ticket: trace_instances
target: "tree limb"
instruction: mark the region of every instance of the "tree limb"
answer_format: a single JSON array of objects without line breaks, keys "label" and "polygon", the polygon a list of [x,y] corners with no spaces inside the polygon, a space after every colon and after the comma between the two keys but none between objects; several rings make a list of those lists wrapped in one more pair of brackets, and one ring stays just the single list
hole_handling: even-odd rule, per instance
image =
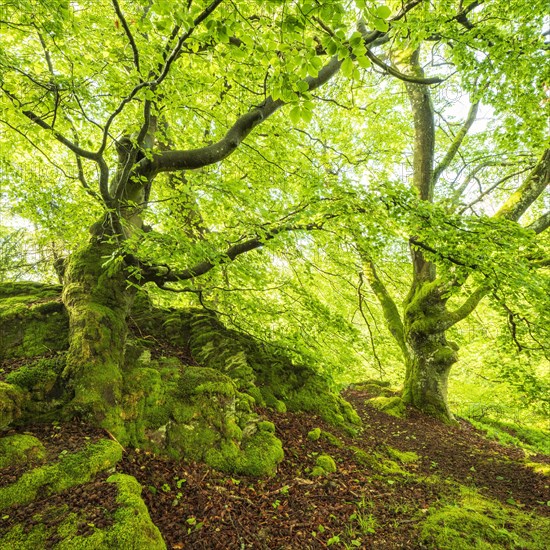
[{"label": "tree limb", "polygon": [[479,104],[479,102],[474,102],[470,108],[466,120],[457,134],[445,156],[435,168],[432,176],[434,186],[444,170],[446,170],[456,155],[463,141],[476,118]]},{"label": "tree limb", "polygon": [[[181,170],[198,169],[219,162],[234,152],[239,145],[252,131],[256,127],[274,113],[285,104],[281,99],[275,100],[270,96],[258,107],[241,116],[218,142],[208,146],[191,150],[161,152],[154,155],[152,161],[143,160],[141,169],[142,173],[148,172],[153,175],[163,172]],[[333,56],[325,66],[321,69],[316,77],[308,77],[304,80],[308,85],[308,91],[312,91],[320,87],[330,80],[340,69],[342,62],[337,56]],[[378,39],[387,34],[379,31],[372,31],[362,35],[365,45],[377,43]],[[389,21],[399,20],[423,0],[412,0],[414,1],[404,6],[400,12]]]},{"label": "tree limb", "polygon": [[399,346],[406,361],[409,354],[406,344],[404,328],[402,319],[396,304],[382,281],[379,277],[374,264],[368,257],[363,257],[363,272],[368,281],[370,286],[377,298],[382,308],[385,320],[390,332]]},{"label": "tree limb", "polygon": [[[275,228],[267,232],[262,237],[257,236],[231,246],[224,252],[218,255],[217,260],[207,260],[197,263],[193,267],[180,271],[174,271],[168,265],[159,266],[142,264],[137,258],[130,255],[127,256],[127,261],[132,265],[138,265],[142,273],[142,281],[147,282],[153,282],[158,285],[163,285],[169,282],[180,282],[196,278],[205,274],[217,266],[221,264],[233,262],[237,257],[243,254],[262,247],[267,242],[273,239],[278,235],[285,232],[296,231],[302,231],[321,230],[323,227],[323,223],[311,223],[303,225],[287,225]],[[335,216],[333,215],[327,215],[326,220]]]},{"label": "tree limb", "polygon": [[473,292],[459,308],[447,314],[442,321],[445,326],[445,331],[471,314],[475,309],[479,303],[489,292],[488,288],[481,286]]},{"label": "tree limb", "polygon": [[550,210],[546,212],[536,220],[530,224],[527,228],[533,230],[537,234],[541,233],[550,227]]},{"label": "tree limb", "polygon": [[142,72],[140,71],[140,64],[139,51],[126,19],[123,14],[120,7],[118,0],[112,0],[113,5],[116,13],[122,25],[127,37],[131,47],[133,53],[133,57],[134,65],[138,73]]},{"label": "tree limb", "polygon": [[517,222],[527,210],[540,195],[550,184],[550,149],[546,149],[541,158],[525,181],[516,192],[511,195],[496,213],[494,217],[508,219]]},{"label": "tree limb", "polygon": [[366,53],[367,57],[376,65],[381,68],[387,73],[403,81],[411,83],[428,85],[442,83],[445,79],[438,77],[433,77],[425,78],[406,74],[387,64],[378,57],[367,47]]}]

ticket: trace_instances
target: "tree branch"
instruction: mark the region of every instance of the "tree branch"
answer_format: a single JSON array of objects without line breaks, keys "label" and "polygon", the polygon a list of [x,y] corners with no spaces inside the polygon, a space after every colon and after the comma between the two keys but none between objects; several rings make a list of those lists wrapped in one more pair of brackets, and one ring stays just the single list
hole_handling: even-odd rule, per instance
[{"label": "tree branch", "polygon": [[140,66],[139,51],[126,19],[123,14],[120,7],[118,0],[112,0],[113,5],[116,13],[122,25],[127,37],[131,47],[133,55],[134,64],[138,73],[141,73]]},{"label": "tree branch", "polygon": [[[74,153],[80,156],[97,162],[99,157],[99,154],[87,150],[77,145],[64,136],[32,111],[28,110],[23,110],[22,113],[24,115],[30,120],[41,128],[51,132],[55,139],[64,145]],[[12,94],[3,90],[13,99],[14,99]]]},{"label": "tree branch", "polygon": [[[285,104],[281,99],[275,100],[270,96],[259,106],[240,117],[219,141],[211,145],[197,149],[163,152],[154,155],[152,161],[143,160],[142,170],[153,175],[163,172],[181,170],[198,169],[218,162],[229,156],[252,131],[258,125],[269,117]],[[322,86],[339,72],[342,62],[337,56],[333,56],[325,66],[321,69],[316,77],[308,77],[304,80],[308,86],[308,91],[312,91]],[[373,31],[362,34],[365,45],[376,43],[380,38],[386,34],[379,31]],[[399,20],[423,0],[412,0],[414,1],[404,6],[400,12],[389,21]]]},{"label": "tree branch", "polygon": [[528,226],[527,225],[527,229],[531,229],[537,234],[541,233],[550,227],[550,209]]},{"label": "tree branch", "polygon": [[463,304],[463,305],[454,311],[448,313],[442,321],[445,326],[445,331],[471,314],[475,309],[481,300],[488,294],[489,290],[488,288],[482,286],[472,292],[472,293]]},{"label": "tree branch", "polygon": [[546,149],[541,158],[523,184],[516,192],[512,194],[496,213],[494,217],[518,221],[521,217],[547,187],[550,183],[550,149]]},{"label": "tree branch", "polygon": [[371,288],[376,296],[382,308],[383,314],[390,332],[399,346],[406,361],[409,354],[406,344],[404,329],[402,320],[398,308],[381,279],[379,277],[374,264],[368,257],[363,257],[363,272],[367,279]]},{"label": "tree branch", "polygon": [[435,185],[444,170],[446,170],[456,155],[463,141],[476,118],[479,104],[479,102],[476,102],[471,105],[469,112],[465,121],[452,143],[449,149],[444,157],[434,170],[433,177],[433,184]]},{"label": "tree branch", "polygon": [[411,83],[429,85],[441,83],[445,80],[439,77],[434,77],[424,78],[406,74],[387,64],[378,57],[367,47],[366,53],[367,57],[376,65],[381,68],[387,73],[403,81]]},{"label": "tree branch", "polygon": [[[273,239],[279,234],[292,231],[302,231],[321,230],[323,227],[323,223],[312,223],[303,225],[288,225],[275,228],[265,234],[261,237],[257,236],[231,246],[224,252],[219,254],[216,260],[207,260],[197,263],[192,267],[179,272],[173,270],[167,265],[160,266],[146,265],[142,263],[136,258],[131,255],[127,256],[127,261],[132,265],[138,265],[142,273],[142,281],[147,282],[153,282],[160,286],[170,282],[180,282],[196,278],[205,274],[217,266],[223,264],[232,262],[239,256],[243,254],[262,247],[267,242]],[[335,216],[333,215],[327,215],[326,220]]]}]

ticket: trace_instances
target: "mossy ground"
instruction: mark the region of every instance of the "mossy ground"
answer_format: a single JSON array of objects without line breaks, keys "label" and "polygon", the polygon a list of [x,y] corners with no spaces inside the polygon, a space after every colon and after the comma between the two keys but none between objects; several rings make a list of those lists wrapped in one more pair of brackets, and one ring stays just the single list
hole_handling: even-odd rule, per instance
[{"label": "mossy ground", "polygon": [[518,548],[529,550],[543,550],[550,539],[550,521],[524,511],[514,506],[506,505],[485,497],[473,489],[461,486],[458,498],[430,511],[421,528],[421,539],[431,547],[443,550],[454,550]]}]

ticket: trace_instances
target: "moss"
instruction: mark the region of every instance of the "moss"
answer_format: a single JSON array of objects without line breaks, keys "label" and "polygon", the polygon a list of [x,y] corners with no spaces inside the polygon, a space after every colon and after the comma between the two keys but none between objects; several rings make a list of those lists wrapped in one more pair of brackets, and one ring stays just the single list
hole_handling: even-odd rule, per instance
[{"label": "moss", "polygon": [[[21,524],[14,525],[0,540],[0,548],[12,548],[33,550],[37,548],[44,548],[52,546],[49,540],[53,537],[59,540],[55,547],[59,550],[109,550],[113,549],[144,550],[164,550],[166,546],[157,527],[152,523],[147,508],[140,496],[141,492],[141,487],[134,477],[123,474],[117,474],[108,478],[107,482],[116,484],[118,489],[117,501],[118,506],[113,516],[113,525],[106,529],[95,529],[90,536],[81,536],[77,535],[79,519],[78,513],[70,513],[58,524],[47,527],[38,521],[39,516],[35,516],[35,524],[31,530]],[[66,514],[66,507],[54,509],[50,508],[47,513],[62,515]]]},{"label": "moss", "polygon": [[330,390],[326,381],[310,372],[311,376],[303,380],[302,384],[296,388],[290,393],[286,402],[289,409],[317,413],[326,421],[334,425],[347,429],[353,436],[355,433],[352,427],[360,425],[361,421],[357,413],[349,403]]},{"label": "moss", "polygon": [[283,460],[284,454],[281,441],[274,436],[270,431],[258,431],[248,439],[241,448],[233,441],[223,441],[219,449],[213,448],[209,449],[205,457],[205,462],[214,468],[227,473],[261,477],[274,475],[277,469],[277,465]]},{"label": "moss", "polygon": [[408,451],[402,451],[388,446],[386,449],[387,454],[392,458],[404,464],[411,463],[418,461],[419,457],[417,453],[411,451],[407,452]]},{"label": "moss", "polygon": [[526,448],[532,451],[550,455],[550,434],[547,430],[515,424],[491,418],[484,418],[480,420],[469,418],[469,420],[475,427],[484,431],[489,438],[497,440],[503,444]]},{"label": "moss", "polygon": [[269,421],[260,421],[257,426],[259,431],[267,432],[270,433],[274,434],[275,432],[275,424]]},{"label": "moss", "polygon": [[550,477],[550,465],[536,462],[526,462],[526,466],[534,471],[539,474],[548,477]]},{"label": "moss", "polygon": [[45,458],[46,452],[42,443],[34,436],[23,434],[16,434],[3,437],[0,440],[0,469],[15,464],[39,461]]},{"label": "moss", "polygon": [[25,473],[13,484],[0,488],[0,510],[16,504],[27,504],[36,498],[39,492],[44,497],[50,494],[56,493],[71,487],[88,481],[94,477],[98,472],[106,470],[115,465],[122,457],[122,448],[116,442],[109,440],[102,440],[88,446],[82,452],[64,455],[57,463],[48,464]]},{"label": "moss", "polygon": [[337,437],[331,433],[320,429],[321,428],[315,428],[307,434],[308,439],[312,441],[316,441],[322,438],[332,445],[339,448],[343,446],[342,441]]},{"label": "moss", "polygon": [[282,413],[288,409],[314,412],[333,424],[349,428],[360,424],[360,419],[349,403],[333,392],[328,382],[312,369],[303,365],[294,365],[289,359],[244,335],[226,328],[212,314],[198,310],[192,312],[191,331],[189,342],[193,356],[202,364],[228,375],[233,379],[238,390],[249,393],[257,404],[266,405]]},{"label": "moss", "polygon": [[389,387],[385,387],[377,384],[362,384],[354,387],[360,390],[364,391],[373,396],[382,396],[387,397],[394,396],[396,392],[392,391]]},{"label": "moss", "polygon": [[8,283],[0,285],[0,358],[23,357],[30,357],[43,354],[49,351],[57,351],[66,349],[68,345],[68,319],[60,298],[61,288],[57,286],[51,286],[34,283]]},{"label": "moss", "polygon": [[337,470],[336,464],[333,458],[329,455],[325,454],[322,454],[317,457],[315,465],[310,474],[312,477],[323,476],[336,472]]},{"label": "moss", "polygon": [[233,380],[226,375],[220,372],[210,368],[196,367],[187,367],[183,369],[179,384],[181,395],[188,396],[206,394],[216,394],[231,397],[235,397],[236,388]]},{"label": "moss", "polygon": [[375,408],[384,412],[391,415],[399,418],[404,416],[406,410],[405,405],[400,397],[386,397],[380,396],[368,400],[369,404]]},{"label": "moss", "polygon": [[537,517],[516,509],[511,508],[481,496],[476,491],[462,487],[460,500],[446,505],[431,512],[421,528],[421,539],[432,547],[445,550],[520,548],[527,550],[545,550],[550,539],[550,519]]},{"label": "moss", "polygon": [[181,369],[151,361],[151,368],[136,368],[127,377],[123,413],[133,440],[139,446],[145,445],[159,452],[164,452],[175,458],[185,458],[204,461],[213,467],[226,472],[253,475],[271,475],[282,458],[282,445],[274,435],[275,425],[267,421],[258,422],[256,414],[252,412],[253,398],[238,391],[232,379],[217,370],[204,367],[185,367]]},{"label": "moss", "polygon": [[19,387],[0,381],[0,429],[2,429],[9,426],[13,421],[21,416],[23,404],[26,398],[24,391]]},{"label": "moss", "polygon": [[377,452],[368,453],[362,449],[354,446],[350,447],[353,452],[358,463],[368,468],[379,475],[386,476],[396,475],[401,476],[409,476],[410,474],[401,468],[395,461],[388,458]]},{"label": "moss", "polygon": [[312,441],[316,441],[320,439],[321,435],[321,429],[319,428],[314,428],[314,429],[309,432],[308,431],[307,437]]},{"label": "moss", "polygon": [[323,430],[321,433],[321,437],[325,440],[330,444],[334,446],[339,448],[343,447],[343,443],[338,437],[331,433],[327,431]]}]

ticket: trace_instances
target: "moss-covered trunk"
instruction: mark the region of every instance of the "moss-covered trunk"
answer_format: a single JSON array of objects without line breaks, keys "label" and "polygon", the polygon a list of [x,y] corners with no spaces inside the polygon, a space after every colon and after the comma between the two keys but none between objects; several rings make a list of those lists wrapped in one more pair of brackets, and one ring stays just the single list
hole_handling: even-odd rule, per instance
[{"label": "moss-covered trunk", "polygon": [[457,345],[447,340],[446,329],[449,314],[446,309],[446,300],[442,295],[441,289],[435,281],[418,285],[408,298],[405,310],[404,321],[405,336],[408,353],[403,393],[403,401],[428,414],[449,422],[453,420],[447,401],[447,383],[451,367],[457,360]]},{"label": "moss-covered trunk", "polygon": [[63,292],[63,301],[69,316],[69,348],[64,375],[73,394],[71,412],[80,415],[118,435],[122,435],[123,425],[120,413],[123,380],[122,369],[127,328],[126,320],[132,300],[133,292],[127,288],[123,270],[103,267],[107,258],[112,254],[112,246],[95,238],[89,244],[73,254],[67,262]]}]

